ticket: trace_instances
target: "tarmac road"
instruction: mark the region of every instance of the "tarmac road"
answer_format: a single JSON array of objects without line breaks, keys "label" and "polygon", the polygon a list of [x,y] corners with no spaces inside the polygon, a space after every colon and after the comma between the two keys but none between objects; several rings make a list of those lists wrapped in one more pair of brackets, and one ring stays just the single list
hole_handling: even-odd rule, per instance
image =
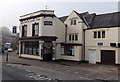
[{"label": "tarmac road", "polygon": [[[9,66],[11,65],[2,64],[2,80],[34,80],[34,79],[28,77],[25,75],[29,73],[28,72],[24,70],[20,69],[19,69],[15,67]],[[2,81],[2,82],[3,82],[4,81]],[[18,82],[19,82],[20,81],[18,81]]]}]

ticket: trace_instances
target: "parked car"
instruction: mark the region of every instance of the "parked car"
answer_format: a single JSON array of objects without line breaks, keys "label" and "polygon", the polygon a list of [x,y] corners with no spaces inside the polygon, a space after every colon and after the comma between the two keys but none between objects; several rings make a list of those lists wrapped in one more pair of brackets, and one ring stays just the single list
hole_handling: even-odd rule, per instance
[{"label": "parked car", "polygon": [[13,52],[13,49],[12,48],[8,48],[7,52],[8,51],[9,52]]}]

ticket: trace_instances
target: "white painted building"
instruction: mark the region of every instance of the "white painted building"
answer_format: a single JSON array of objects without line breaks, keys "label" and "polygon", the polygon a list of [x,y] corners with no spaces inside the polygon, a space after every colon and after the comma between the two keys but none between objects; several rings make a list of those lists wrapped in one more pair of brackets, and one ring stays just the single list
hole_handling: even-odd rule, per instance
[{"label": "white painted building", "polygon": [[56,17],[53,10],[42,10],[40,11],[34,12],[26,15],[20,16],[20,39],[19,44],[20,42],[19,49],[19,56],[22,57],[32,58],[46,60],[56,60],[60,59],[78,61],[87,61],[90,63],[94,64],[98,63],[107,64],[120,64],[120,37],[119,39],[120,31],[120,26],[118,18],[119,18],[120,14],[119,12],[104,14],[99,15],[93,14],[89,14],[88,12],[82,13],[77,13],[77,12],[73,10],[68,16],[60,17],[61,18]]},{"label": "white painted building", "polygon": [[61,55],[60,50],[60,43],[65,42],[65,25],[54,15],[54,11],[52,10],[43,10],[35,12],[25,15],[21,16],[20,17],[20,39],[19,44],[20,42],[19,49],[19,56],[22,57],[32,58],[39,59],[49,60],[57,58]]}]

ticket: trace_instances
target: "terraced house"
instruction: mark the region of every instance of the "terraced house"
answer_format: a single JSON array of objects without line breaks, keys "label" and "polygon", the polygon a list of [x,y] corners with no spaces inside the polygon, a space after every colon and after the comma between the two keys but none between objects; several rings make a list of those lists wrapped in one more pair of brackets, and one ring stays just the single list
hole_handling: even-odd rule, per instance
[{"label": "terraced house", "polygon": [[90,63],[96,64],[98,61],[98,63],[107,64],[120,64],[120,40],[119,36],[120,34],[120,30],[119,26],[120,26],[119,20],[120,14],[119,12],[103,14],[100,15],[92,14],[87,13],[89,12],[79,13],[73,10],[70,14],[69,16],[64,16],[59,18],[55,15],[53,10],[42,10],[40,11],[35,12],[21,16],[20,17],[20,37],[19,44],[20,42],[19,49],[19,57],[24,57],[37,59],[49,61],[47,60],[58,60],[60,59],[78,61],[87,61]]}]

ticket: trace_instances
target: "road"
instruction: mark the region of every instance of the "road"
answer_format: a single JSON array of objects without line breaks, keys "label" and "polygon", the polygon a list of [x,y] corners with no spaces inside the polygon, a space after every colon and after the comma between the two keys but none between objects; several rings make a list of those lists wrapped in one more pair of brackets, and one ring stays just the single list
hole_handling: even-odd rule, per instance
[{"label": "road", "polygon": [[[115,66],[111,66],[96,64],[97,65],[90,64],[84,63],[86,64],[81,64],[77,62],[70,62],[61,61],[59,62],[55,61],[47,62],[36,60],[26,59],[22,58],[18,58],[18,56],[13,52],[11,53],[9,53],[9,60],[6,64],[6,61],[5,63],[6,55],[5,53],[2,58],[3,66],[3,79],[9,79],[14,80],[12,79],[19,80],[28,80],[33,79],[38,81],[39,80],[101,80],[118,80],[118,73],[117,69],[119,69]],[[12,71],[7,71],[10,70]]]},{"label": "road", "polygon": [[2,64],[2,80],[35,80],[32,78],[30,78],[26,76],[28,73],[27,71],[20,69],[19,69],[15,67],[9,66],[11,65]]}]

